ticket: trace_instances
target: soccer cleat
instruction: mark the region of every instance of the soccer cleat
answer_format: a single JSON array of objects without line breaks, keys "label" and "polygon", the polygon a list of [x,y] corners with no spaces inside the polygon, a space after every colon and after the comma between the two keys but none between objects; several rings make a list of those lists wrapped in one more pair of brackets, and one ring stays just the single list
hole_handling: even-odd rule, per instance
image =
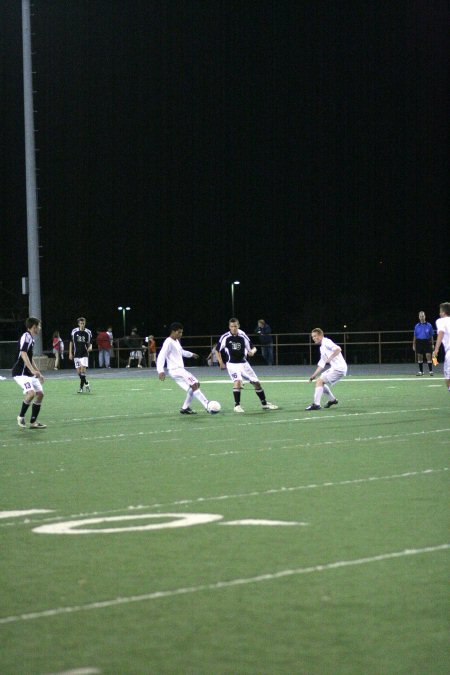
[{"label": "soccer cleat", "polygon": [[181,408],[180,410],[180,414],[189,415],[193,415],[197,414],[196,411],[192,410],[189,406],[188,408]]},{"label": "soccer cleat", "polygon": [[269,402],[266,402],[266,404],[262,405],[262,408],[268,410],[277,410],[279,407],[276,405]]},{"label": "soccer cleat", "polygon": [[418,376],[423,376],[423,372],[421,371],[420,371],[415,375]]},{"label": "soccer cleat", "polygon": [[17,416],[17,423],[20,428],[26,428],[25,418],[20,416]]},{"label": "soccer cleat", "polygon": [[430,371],[429,374],[429,376],[434,376],[434,372],[432,371]]},{"label": "soccer cleat", "polygon": [[338,400],[336,399],[332,400],[329,400],[324,407],[327,409],[334,405],[338,404]]},{"label": "soccer cleat", "polygon": [[43,424],[38,421],[34,421],[36,422],[30,423],[30,428],[33,429],[42,429],[47,428],[47,425]]},{"label": "soccer cleat", "polygon": [[241,405],[237,405],[235,406],[234,407],[234,412],[239,413],[243,413],[245,412]]},{"label": "soccer cleat", "polygon": [[89,383],[86,383],[85,388],[86,386],[86,390],[89,394],[91,390],[90,391],[90,387]]},{"label": "soccer cleat", "polygon": [[78,394],[82,394],[83,393],[83,389],[84,388],[80,387],[77,392]]},{"label": "soccer cleat", "polygon": [[143,368],[143,366],[141,365],[136,366],[139,368]]},{"label": "soccer cleat", "polygon": [[322,409],[321,408],[321,406],[317,404],[313,403],[304,409],[307,411],[318,410]]}]

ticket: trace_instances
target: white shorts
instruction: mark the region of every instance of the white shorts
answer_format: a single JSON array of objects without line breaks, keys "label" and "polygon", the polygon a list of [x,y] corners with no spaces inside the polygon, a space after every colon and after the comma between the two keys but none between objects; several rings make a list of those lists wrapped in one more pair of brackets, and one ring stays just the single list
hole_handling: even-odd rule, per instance
[{"label": "white shorts", "polygon": [[233,363],[227,362],[226,364],[227,370],[233,382],[245,380],[255,384],[258,380],[258,377],[248,362],[238,363]]},{"label": "white shorts", "polygon": [[136,351],[132,351],[130,354],[130,358],[135,359],[142,359],[143,357],[142,351],[138,350]]},{"label": "white shorts", "polygon": [[38,393],[43,393],[43,389],[42,385],[40,381],[37,377],[21,376],[15,376],[14,379],[18,385],[22,388],[24,395],[31,391]]},{"label": "white shorts", "polygon": [[330,385],[334,384],[347,375],[347,371],[336,370],[331,366],[329,369],[321,373],[319,377],[326,383]]},{"label": "white shorts", "polygon": [[81,367],[89,368],[88,367],[89,363],[89,359],[86,355],[86,357],[76,358],[74,358],[74,364],[77,369]]},{"label": "white shorts", "polygon": [[445,357],[445,359],[443,367],[444,378],[448,380],[449,378],[450,380],[450,349],[446,352]]},{"label": "white shorts", "polygon": [[178,369],[169,370],[168,372],[170,376],[182,389],[186,391],[192,386],[198,383],[198,380],[190,372],[183,368],[176,368]]}]

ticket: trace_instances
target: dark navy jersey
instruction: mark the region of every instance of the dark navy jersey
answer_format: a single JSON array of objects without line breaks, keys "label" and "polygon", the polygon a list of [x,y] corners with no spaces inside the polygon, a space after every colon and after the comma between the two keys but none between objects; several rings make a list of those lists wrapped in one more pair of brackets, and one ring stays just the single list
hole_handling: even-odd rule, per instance
[{"label": "dark navy jersey", "polygon": [[82,358],[88,356],[88,349],[92,341],[92,332],[88,329],[81,330],[78,328],[73,328],[71,335],[71,339],[73,346],[73,356],[76,358]]},{"label": "dark navy jersey", "polygon": [[33,360],[33,355],[34,339],[29,331],[26,331],[21,337],[18,344],[19,353],[16,361],[12,369],[12,377],[21,376],[35,377],[34,375],[26,365],[21,355],[21,352],[26,352],[31,364]]},{"label": "dark navy jersey", "polygon": [[232,335],[229,330],[220,337],[215,349],[219,351],[226,362],[235,363],[241,363],[246,362],[246,354],[253,346],[249,338],[245,332],[239,329],[237,335]]}]

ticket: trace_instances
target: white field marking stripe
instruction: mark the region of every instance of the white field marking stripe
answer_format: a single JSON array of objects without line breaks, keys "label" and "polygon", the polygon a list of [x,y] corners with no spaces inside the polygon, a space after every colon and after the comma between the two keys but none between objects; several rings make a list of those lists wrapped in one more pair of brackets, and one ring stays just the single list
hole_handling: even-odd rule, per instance
[{"label": "white field marking stripe", "polygon": [[[312,415],[308,414],[301,418],[281,419],[261,420],[255,421],[241,422],[236,425],[241,427],[258,426],[270,424],[286,424],[298,422],[323,422],[340,418],[374,416],[378,415],[407,414],[419,412],[430,412],[445,409],[438,407],[430,407],[432,408],[409,409],[382,411],[361,412],[326,415]],[[138,432],[114,434],[88,437],[89,436],[60,439],[52,439],[33,442],[33,447],[44,445],[52,445],[84,441],[109,441],[113,439],[123,440],[135,437],[164,434],[168,434],[181,431],[178,427],[177,429],[154,430],[143,432]],[[222,428],[229,428],[228,426],[215,424],[215,427],[195,426],[191,426],[191,431],[216,431]],[[30,448],[29,443],[16,443],[12,442],[6,443],[2,443],[0,447],[5,448],[12,446],[15,448],[20,447],[25,447]],[[262,411],[265,417],[267,411]],[[158,440],[154,442],[162,442]]]},{"label": "white field marking stripe", "polygon": [[444,468],[405,472],[401,474],[397,474],[381,476],[373,476],[362,478],[352,479],[336,482],[329,481],[324,483],[310,484],[297,486],[274,488],[270,488],[263,491],[255,491],[247,493],[239,493],[228,495],[224,495],[177,500],[172,502],[164,503],[156,503],[148,505],[138,505],[130,506],[120,509],[113,509],[109,510],[74,514],[67,516],[58,516],[36,519],[29,519],[21,522],[1,523],[0,528],[15,525],[40,523],[100,516],[107,514],[119,513],[149,509],[189,505],[209,502],[254,497],[305,490],[318,489],[322,488],[346,486],[357,484],[388,480],[393,480],[433,474],[449,471],[448,466]]},{"label": "white field marking stripe", "polygon": [[371,441],[399,439],[415,436],[424,436],[429,434],[444,433],[450,432],[450,428],[442,429],[426,431],[412,432],[402,434],[380,435],[368,437],[358,437],[351,439],[345,439],[328,441],[324,442],[303,444],[296,444],[289,446],[282,446],[281,449],[286,449],[298,447],[316,447],[326,445],[343,444],[352,442],[367,442]]},{"label": "white field marking stripe", "polygon": [[[408,377],[381,377],[367,378],[356,376],[348,375],[338,382],[343,383],[378,382],[394,382],[398,381],[413,382],[419,382],[420,378],[418,379],[412,375]],[[260,378],[260,382],[269,384],[274,383],[282,383],[280,384],[291,383],[295,384],[304,383],[311,384],[308,378],[277,379],[265,378]],[[201,385],[208,384],[230,384],[232,380],[203,380],[202,378]],[[314,366],[311,367],[311,373],[314,369]]]},{"label": "white field marking stripe", "polygon": [[428,553],[433,553],[449,549],[450,545],[446,543],[438,545],[381,554],[369,557],[359,558],[351,560],[343,560],[307,567],[281,570],[277,572],[267,573],[252,577],[234,579],[164,591],[158,591],[134,596],[122,597],[81,605],[69,606],[9,616],[0,618],[0,624],[6,624],[46,618],[85,611],[101,609],[134,603],[143,602],[207,591],[212,591],[269,581],[273,581],[288,577],[340,569],[348,567],[357,566]]},{"label": "white field marking stripe", "polygon": [[67,671],[62,671],[57,673],[51,674],[49,675],[97,675],[101,674],[102,671],[98,669],[94,668],[76,668],[78,669],[74,669]]},{"label": "white field marking stripe", "polygon": [[15,517],[19,517],[27,515],[31,515],[41,513],[49,513],[53,511],[49,509],[32,509],[28,510],[4,511],[0,511],[0,519]]},{"label": "white field marking stripe", "polygon": [[[345,444],[355,442],[364,442],[378,440],[403,439],[411,436],[432,434],[450,432],[450,428],[442,429],[426,431],[412,432],[401,434],[388,435],[384,436],[380,435],[369,437],[360,437],[344,439],[302,443],[294,443],[291,445],[278,446],[280,442],[294,441],[294,439],[268,439],[261,442],[271,444],[277,447],[257,448],[254,449],[255,452],[268,452],[274,450],[282,450],[298,448],[308,448],[329,447],[330,445]],[[207,457],[219,457],[248,453],[248,450],[226,450],[226,451],[214,453],[208,453]],[[192,455],[184,458],[189,460],[196,459],[204,459],[204,455]]]}]

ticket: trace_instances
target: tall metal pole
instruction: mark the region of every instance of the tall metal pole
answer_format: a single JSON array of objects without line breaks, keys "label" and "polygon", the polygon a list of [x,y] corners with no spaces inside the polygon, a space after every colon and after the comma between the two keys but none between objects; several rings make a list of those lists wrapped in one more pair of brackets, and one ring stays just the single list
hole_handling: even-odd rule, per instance
[{"label": "tall metal pole", "polygon": [[[31,39],[30,0],[22,0],[22,26],[23,60],[24,108],[25,143],[26,189],[27,222],[28,259],[29,295],[29,316],[33,316],[41,319],[41,296],[40,281],[38,224],[37,205],[36,174],[34,126],[32,72]],[[36,336],[34,352],[37,356],[42,354],[42,335],[40,334]]]}]

